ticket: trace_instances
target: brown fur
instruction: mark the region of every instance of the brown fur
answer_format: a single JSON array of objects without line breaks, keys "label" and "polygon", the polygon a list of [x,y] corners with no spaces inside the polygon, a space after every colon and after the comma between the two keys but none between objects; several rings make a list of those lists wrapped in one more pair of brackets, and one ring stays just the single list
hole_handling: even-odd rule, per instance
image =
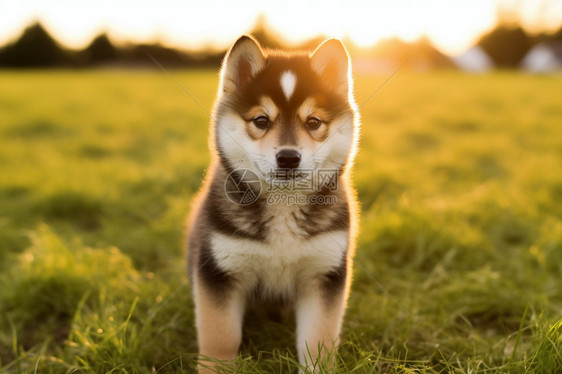
[{"label": "brown fur", "polygon": [[[217,102],[214,108],[210,143],[213,159],[202,189],[194,203],[189,221],[188,268],[196,309],[196,319],[200,355],[230,361],[237,355],[242,335],[243,314],[247,304],[271,299],[294,304],[297,323],[297,345],[300,361],[309,365],[323,353],[333,351],[337,345],[351,281],[352,260],[357,229],[357,211],[355,195],[349,178],[357,137],[357,119],[352,98],[347,54],[339,41],[327,41],[311,56],[303,53],[289,54],[263,51],[255,41],[243,36],[228,53],[223,66]],[[301,152],[313,150],[320,152],[333,135],[340,144],[325,159],[328,174],[336,177],[337,189],[324,182],[315,182],[314,189],[305,191],[290,190],[285,192],[289,197],[299,193],[306,197],[332,199],[330,204],[312,202],[289,205],[268,201],[275,191],[268,190],[268,176],[261,170],[255,170],[261,181],[257,184],[244,184],[243,173],[236,170],[251,168],[253,156],[259,161],[286,147]],[[236,204],[228,199],[225,190],[229,182],[255,190],[257,199],[250,204]],[[289,97],[280,85],[279,78],[288,69],[296,76],[296,86]],[[260,129],[251,122],[257,116],[267,116],[272,124],[268,129]],[[311,116],[321,119],[319,129],[306,128],[306,121]],[[202,367],[199,372],[213,371]],[[251,146],[249,151],[239,143]],[[310,156],[301,163],[309,162]]]}]

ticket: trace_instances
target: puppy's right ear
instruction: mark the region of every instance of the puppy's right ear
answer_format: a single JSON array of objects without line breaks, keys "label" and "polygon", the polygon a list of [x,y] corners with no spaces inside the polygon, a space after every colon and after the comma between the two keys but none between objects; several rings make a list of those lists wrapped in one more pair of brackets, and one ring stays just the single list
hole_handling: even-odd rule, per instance
[{"label": "puppy's right ear", "polygon": [[244,35],[238,39],[228,52],[223,63],[221,75],[222,88],[225,93],[232,93],[243,88],[264,66],[266,58],[258,42],[250,36]]}]

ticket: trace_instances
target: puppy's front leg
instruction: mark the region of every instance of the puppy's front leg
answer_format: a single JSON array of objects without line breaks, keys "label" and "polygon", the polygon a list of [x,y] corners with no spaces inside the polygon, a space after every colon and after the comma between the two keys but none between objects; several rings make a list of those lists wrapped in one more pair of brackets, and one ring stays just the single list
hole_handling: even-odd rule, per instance
[{"label": "puppy's front leg", "polygon": [[318,360],[318,362],[325,356],[335,352],[337,345],[340,331],[345,309],[346,297],[346,290],[344,286],[335,290],[327,290],[321,282],[314,282],[298,296],[296,305],[297,341],[297,350],[300,363],[312,370]]},{"label": "puppy's front leg", "polygon": [[[244,308],[244,299],[241,293],[237,290],[231,290],[223,295],[220,295],[201,284],[195,284],[194,290],[196,321],[200,358],[204,361],[207,356],[215,359],[232,361],[237,357],[242,335],[242,328]],[[211,373],[215,370],[205,368],[200,365],[199,373]],[[214,365],[210,362],[205,362],[209,367]]]}]

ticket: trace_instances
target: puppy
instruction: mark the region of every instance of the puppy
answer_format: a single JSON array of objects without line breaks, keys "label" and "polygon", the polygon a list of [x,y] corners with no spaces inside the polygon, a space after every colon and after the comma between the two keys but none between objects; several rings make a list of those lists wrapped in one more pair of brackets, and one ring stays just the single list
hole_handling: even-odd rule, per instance
[{"label": "puppy", "polygon": [[357,145],[359,122],[356,105],[353,98],[350,59],[342,43],[335,39],[326,40],[311,54],[263,50],[250,36],[241,36],[227,53],[222,66],[219,87],[210,127],[210,146],[212,161],[202,188],[194,204],[189,222],[188,245],[188,271],[193,294],[200,356],[230,361],[237,357],[242,336],[243,315],[248,305],[274,301],[290,304],[294,309],[297,325],[296,344],[300,364],[312,369],[318,360],[330,356],[337,346],[351,281],[352,263],[358,219],[355,194],[350,182],[350,171]]}]

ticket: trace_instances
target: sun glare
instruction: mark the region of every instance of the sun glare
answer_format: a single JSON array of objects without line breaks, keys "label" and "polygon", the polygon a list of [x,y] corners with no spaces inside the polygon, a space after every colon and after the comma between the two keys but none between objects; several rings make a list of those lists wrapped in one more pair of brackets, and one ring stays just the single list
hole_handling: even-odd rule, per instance
[{"label": "sun glare", "polygon": [[[480,34],[493,26],[496,21],[498,4],[504,3],[508,0],[429,0],[425,1],[389,0],[368,1],[360,0],[341,1],[337,0],[314,1],[290,0],[286,2],[223,1],[219,0],[180,2],[174,1],[163,1],[156,3],[145,1],[140,2],[101,0],[95,2],[55,1],[29,2],[13,0],[0,0],[0,45],[16,37],[24,27],[35,20],[42,22],[55,37],[70,47],[82,47],[98,33],[106,31],[118,42],[132,41],[141,42],[159,41],[183,48],[197,48],[206,47],[225,48],[239,35],[249,31],[258,16],[264,15],[272,30],[288,41],[297,43],[319,34],[342,38],[350,38],[360,46],[371,46],[382,38],[397,37],[410,42],[426,35],[439,49],[454,54],[467,48]],[[527,0],[521,0],[520,10],[531,6]],[[550,4],[549,0],[542,0],[541,3]]]},{"label": "sun glare", "polygon": [[350,7],[338,1],[324,1],[321,13],[313,16],[317,11],[312,7],[296,14],[291,8],[285,6],[267,14],[273,27],[293,42],[320,33],[335,37],[349,37],[360,46],[367,47],[384,38],[398,37],[406,41],[412,41],[426,35],[439,47],[451,53],[459,52],[469,46],[480,33],[492,27],[495,21],[495,2],[483,0],[462,1],[435,0],[426,2],[386,1],[358,2]]}]

